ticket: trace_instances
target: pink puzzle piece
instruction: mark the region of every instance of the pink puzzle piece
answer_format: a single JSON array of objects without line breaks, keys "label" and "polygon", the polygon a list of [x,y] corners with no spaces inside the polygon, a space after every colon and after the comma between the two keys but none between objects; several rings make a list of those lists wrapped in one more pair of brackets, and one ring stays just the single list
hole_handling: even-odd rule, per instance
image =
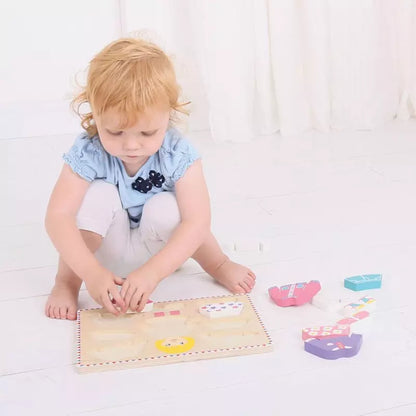
[{"label": "pink puzzle piece", "polygon": [[363,310],[354,314],[350,317],[344,318],[336,322],[339,325],[349,325],[351,329],[349,330],[353,333],[357,333],[360,334],[366,332],[370,329],[371,325],[371,314],[367,311]]},{"label": "pink puzzle piece", "polygon": [[320,339],[331,338],[343,336],[348,336],[350,333],[350,325],[332,325],[328,326],[307,327],[302,329],[302,339],[305,340],[313,338]]},{"label": "pink puzzle piece", "polygon": [[320,291],[321,287],[320,282],[316,280],[311,280],[309,283],[305,282],[296,283],[283,286],[279,288],[275,286],[270,288],[269,289],[269,294],[272,300],[278,305],[283,307],[292,306],[297,306],[302,305],[308,302]]},{"label": "pink puzzle piece", "polygon": [[359,320],[361,320],[369,317],[370,315],[368,311],[362,311],[355,314],[351,317],[349,317],[342,319],[337,322],[337,324],[346,325],[350,325],[355,323]]}]

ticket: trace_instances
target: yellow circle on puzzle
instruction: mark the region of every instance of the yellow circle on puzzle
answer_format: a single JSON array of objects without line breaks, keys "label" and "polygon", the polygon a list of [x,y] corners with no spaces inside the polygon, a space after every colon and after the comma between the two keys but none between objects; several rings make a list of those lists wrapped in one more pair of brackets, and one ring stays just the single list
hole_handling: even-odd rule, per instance
[{"label": "yellow circle on puzzle", "polygon": [[190,337],[169,337],[164,339],[156,341],[156,346],[159,350],[169,354],[176,354],[183,353],[192,349],[195,343],[194,339]]}]

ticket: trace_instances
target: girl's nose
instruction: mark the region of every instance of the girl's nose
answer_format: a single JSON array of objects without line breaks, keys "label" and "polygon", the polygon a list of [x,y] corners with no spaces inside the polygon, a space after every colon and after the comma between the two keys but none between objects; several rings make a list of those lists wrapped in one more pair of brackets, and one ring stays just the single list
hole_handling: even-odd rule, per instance
[{"label": "girl's nose", "polygon": [[131,137],[130,138],[126,138],[123,143],[123,145],[124,149],[132,151],[137,150],[141,147],[140,142],[137,138]]}]

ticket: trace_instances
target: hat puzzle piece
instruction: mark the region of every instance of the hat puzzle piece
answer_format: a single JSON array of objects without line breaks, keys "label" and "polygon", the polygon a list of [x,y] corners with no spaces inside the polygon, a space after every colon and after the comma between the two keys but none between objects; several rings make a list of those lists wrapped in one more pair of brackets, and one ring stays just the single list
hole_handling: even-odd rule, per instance
[{"label": "hat puzzle piece", "polygon": [[321,287],[320,282],[316,280],[311,280],[309,283],[303,282],[285,285],[280,288],[276,286],[269,288],[268,292],[272,300],[278,305],[283,307],[292,306],[299,306],[304,304],[308,302],[320,291]]},{"label": "hat puzzle piece", "polygon": [[319,339],[315,338],[305,341],[304,346],[305,351],[325,359],[329,359],[332,360],[344,357],[351,357],[356,355],[360,350],[362,343],[362,334],[350,334],[352,335],[332,338]]},{"label": "hat puzzle piece", "polygon": [[243,302],[222,302],[220,303],[216,303],[203,305],[199,309],[200,314],[210,318],[219,318],[232,316],[236,316],[240,314],[243,308]]},{"label": "hat puzzle piece", "polygon": [[354,291],[358,291],[372,289],[380,288],[382,283],[382,274],[366,274],[362,275],[352,276],[344,279],[344,287]]}]

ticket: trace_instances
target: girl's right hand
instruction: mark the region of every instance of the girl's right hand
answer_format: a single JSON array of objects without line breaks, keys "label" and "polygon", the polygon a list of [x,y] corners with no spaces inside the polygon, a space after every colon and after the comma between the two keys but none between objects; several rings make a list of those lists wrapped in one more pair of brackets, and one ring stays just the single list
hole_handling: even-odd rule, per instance
[{"label": "girl's right hand", "polygon": [[84,281],[87,289],[92,298],[109,312],[117,316],[121,314],[120,310],[125,311],[125,303],[116,285],[121,286],[125,280],[115,275],[110,271],[104,268],[101,268],[88,276]]}]

